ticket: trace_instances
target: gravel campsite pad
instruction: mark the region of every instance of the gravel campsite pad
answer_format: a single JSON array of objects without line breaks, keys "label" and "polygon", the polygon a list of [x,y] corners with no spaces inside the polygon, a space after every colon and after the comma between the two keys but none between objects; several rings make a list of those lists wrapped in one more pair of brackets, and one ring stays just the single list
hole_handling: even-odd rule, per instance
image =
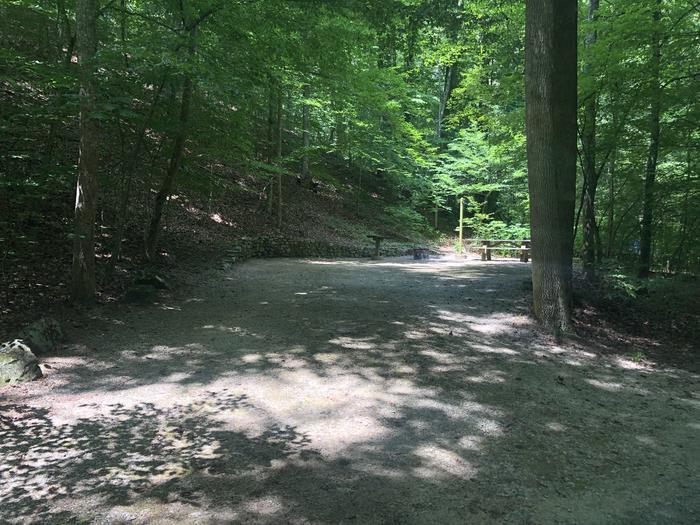
[{"label": "gravel campsite pad", "polygon": [[68,327],[72,343],[60,354],[41,359],[44,379],[0,390],[0,523],[264,523],[461,524],[470,523],[685,524],[700,523],[700,381],[691,372],[637,361],[623,353],[603,353],[588,341],[558,342],[539,333],[528,314],[530,266],[522,263],[394,258],[382,260],[264,260],[206,272],[151,306],[108,305],[92,310],[84,322]]}]

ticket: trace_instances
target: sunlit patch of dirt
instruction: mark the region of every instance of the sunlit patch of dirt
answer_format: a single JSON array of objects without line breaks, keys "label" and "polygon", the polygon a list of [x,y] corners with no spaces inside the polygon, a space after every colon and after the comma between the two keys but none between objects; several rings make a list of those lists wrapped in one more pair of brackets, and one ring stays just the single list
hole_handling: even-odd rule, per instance
[{"label": "sunlit patch of dirt", "polygon": [[44,358],[45,379],[3,390],[0,411],[0,498],[4,520],[14,523],[344,523],[693,523],[698,514],[697,485],[700,404],[699,377],[686,370],[648,363],[604,348],[594,339],[556,340],[540,333],[528,316],[523,281],[529,277],[529,265],[502,261],[434,260],[418,265],[408,258],[379,261],[259,261],[195,276],[164,305],[128,308],[112,304],[90,312],[70,333],[73,342],[61,354]]}]

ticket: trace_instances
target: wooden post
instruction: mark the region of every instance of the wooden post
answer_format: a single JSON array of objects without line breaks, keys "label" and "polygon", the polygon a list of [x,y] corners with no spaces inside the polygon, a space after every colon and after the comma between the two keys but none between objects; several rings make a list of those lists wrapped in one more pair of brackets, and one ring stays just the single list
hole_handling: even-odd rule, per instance
[{"label": "wooden post", "polygon": [[487,240],[483,240],[482,252],[481,257],[482,261],[491,261],[491,242]]},{"label": "wooden post", "polygon": [[437,197],[436,197],[434,213],[434,226],[437,231],[438,228],[438,221],[439,205],[439,201]]},{"label": "wooden post", "polygon": [[463,251],[463,222],[464,208],[463,204],[464,204],[463,196],[460,200],[460,204],[459,227],[459,233],[458,252],[460,256]]},{"label": "wooden post", "polygon": [[526,263],[529,261],[529,243],[526,241],[522,241],[521,246],[521,248],[520,261]]}]

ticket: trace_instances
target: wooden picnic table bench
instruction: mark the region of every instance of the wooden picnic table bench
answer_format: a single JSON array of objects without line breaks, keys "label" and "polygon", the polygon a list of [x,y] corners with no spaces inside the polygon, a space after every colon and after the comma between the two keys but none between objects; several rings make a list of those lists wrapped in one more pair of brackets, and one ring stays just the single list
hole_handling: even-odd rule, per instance
[{"label": "wooden picnic table bench", "polygon": [[492,260],[492,251],[516,251],[520,253],[520,262],[529,262],[530,246],[531,241],[528,239],[466,239],[468,243],[480,246],[479,250],[482,261],[488,261]]}]

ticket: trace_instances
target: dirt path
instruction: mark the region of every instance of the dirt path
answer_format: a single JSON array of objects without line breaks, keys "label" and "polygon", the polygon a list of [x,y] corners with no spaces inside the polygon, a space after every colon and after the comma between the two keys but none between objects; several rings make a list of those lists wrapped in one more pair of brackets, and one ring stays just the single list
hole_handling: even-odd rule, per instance
[{"label": "dirt path", "polygon": [[620,357],[601,357],[584,343],[559,345],[537,333],[527,316],[529,266],[521,263],[390,260],[376,262],[275,260],[250,262],[226,271],[213,271],[162,304],[145,308],[107,307],[97,310],[89,324],[73,330],[74,345],[63,356],[46,358],[45,380],[0,391],[0,523],[288,523],[439,524],[494,523],[687,524],[700,522],[700,391],[698,377],[682,370],[645,367]]}]

